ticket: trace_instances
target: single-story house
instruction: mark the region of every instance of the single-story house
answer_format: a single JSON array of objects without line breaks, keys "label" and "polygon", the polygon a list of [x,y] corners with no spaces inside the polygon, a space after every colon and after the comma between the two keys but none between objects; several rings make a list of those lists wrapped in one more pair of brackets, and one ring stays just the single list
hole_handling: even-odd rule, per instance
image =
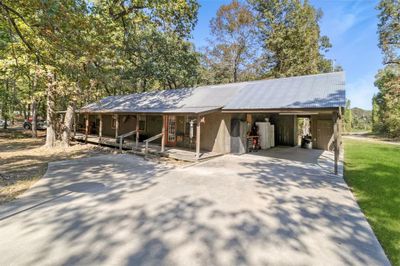
[{"label": "single-story house", "polygon": [[340,148],[340,141],[341,119],[346,100],[345,95],[345,72],[334,72],[321,74],[214,85],[183,89],[145,92],[118,96],[111,96],[85,106],[79,110],[79,123],[84,130],[86,137],[91,134],[96,134],[100,140],[105,137],[116,137],[132,132],[132,137],[136,138],[136,145],[150,138],[160,144],[162,150],[167,146],[187,148],[195,147],[197,159],[201,150],[219,153],[235,153],[246,152],[252,143],[249,139],[252,126],[256,122],[266,122],[274,126],[272,134],[274,145],[288,145],[293,146],[299,144],[299,121],[304,118],[309,120],[309,134],[314,148],[325,150],[335,150],[338,156]]}]

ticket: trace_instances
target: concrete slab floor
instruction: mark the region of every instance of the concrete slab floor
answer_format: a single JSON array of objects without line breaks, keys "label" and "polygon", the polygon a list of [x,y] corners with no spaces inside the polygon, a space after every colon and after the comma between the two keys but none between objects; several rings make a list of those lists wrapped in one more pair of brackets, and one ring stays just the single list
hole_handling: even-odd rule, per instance
[{"label": "concrete slab floor", "polygon": [[0,265],[323,265],[389,265],[387,258],[342,178],[328,173],[313,161],[288,160],[284,158],[247,154],[242,156],[228,155],[187,167],[171,167],[154,163],[132,155],[109,155],[55,163],[51,163],[46,177],[14,203],[0,207]]}]

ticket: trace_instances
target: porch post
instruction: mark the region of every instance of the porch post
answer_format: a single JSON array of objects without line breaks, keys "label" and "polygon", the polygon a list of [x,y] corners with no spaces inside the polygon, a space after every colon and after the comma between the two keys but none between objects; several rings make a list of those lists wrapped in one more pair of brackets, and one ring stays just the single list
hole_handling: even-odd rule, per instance
[{"label": "porch post", "polygon": [[338,173],[338,168],[339,154],[339,150],[338,131],[338,113],[335,111],[333,114],[333,122],[334,140],[334,172],[336,176]]},{"label": "porch post", "polygon": [[200,116],[197,116],[196,131],[196,159],[198,160],[200,157],[200,126],[201,122],[200,120]]},{"label": "porch post", "polygon": [[162,131],[161,148],[161,152],[164,152],[165,150],[166,134],[166,130],[165,130],[167,122],[167,116],[165,115],[163,115],[163,120]]},{"label": "porch post", "polygon": [[136,115],[136,143],[135,145],[137,149],[139,146],[139,115]]},{"label": "porch post", "polygon": [[100,144],[102,139],[103,123],[103,117],[101,113],[99,116],[99,144]]},{"label": "porch post", "polygon": [[115,116],[116,123],[115,128],[115,138],[119,137],[118,136],[119,130],[119,117],[117,113]]},{"label": "porch post", "polygon": [[85,115],[85,142],[86,144],[88,139],[89,123],[89,115],[87,112]]}]

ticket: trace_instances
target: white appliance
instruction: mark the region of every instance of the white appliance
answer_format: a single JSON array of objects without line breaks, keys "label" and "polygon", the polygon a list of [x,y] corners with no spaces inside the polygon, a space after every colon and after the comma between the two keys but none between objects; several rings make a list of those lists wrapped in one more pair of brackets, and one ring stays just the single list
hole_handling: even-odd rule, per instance
[{"label": "white appliance", "polygon": [[258,125],[259,142],[262,150],[263,149],[267,149],[275,146],[274,135],[274,125],[271,125],[270,122],[256,122],[257,127]]}]

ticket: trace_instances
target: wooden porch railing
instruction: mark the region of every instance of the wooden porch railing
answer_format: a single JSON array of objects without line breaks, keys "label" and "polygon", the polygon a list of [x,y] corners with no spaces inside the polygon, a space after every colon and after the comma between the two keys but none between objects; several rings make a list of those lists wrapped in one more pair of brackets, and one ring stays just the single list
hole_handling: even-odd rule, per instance
[{"label": "wooden porch railing", "polygon": [[121,152],[122,150],[123,141],[125,138],[138,133],[138,131],[136,130],[129,132],[121,135],[117,137],[117,139],[119,143],[119,148]]},{"label": "wooden porch railing", "polygon": [[145,140],[144,139],[145,147],[145,155],[147,155],[148,151],[148,146],[149,142],[153,141],[162,137],[163,137],[164,133],[163,132],[161,133],[156,135],[152,137]]}]

